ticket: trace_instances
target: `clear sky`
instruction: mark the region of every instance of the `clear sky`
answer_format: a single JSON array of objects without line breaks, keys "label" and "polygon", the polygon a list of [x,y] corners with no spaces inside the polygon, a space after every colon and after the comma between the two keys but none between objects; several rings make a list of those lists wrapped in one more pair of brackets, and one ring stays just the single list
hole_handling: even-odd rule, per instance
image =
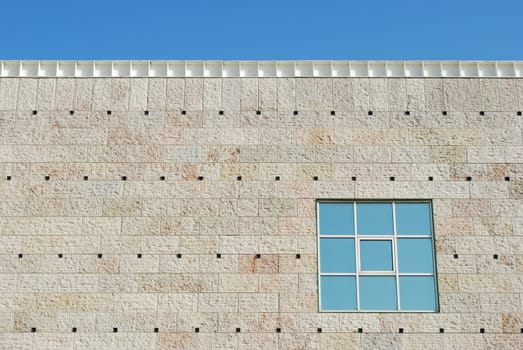
[{"label": "clear sky", "polygon": [[4,0],[0,7],[1,19],[0,59],[159,59],[278,60],[321,59],[381,60],[385,59],[486,60],[523,60],[523,0],[315,0],[32,0]]}]

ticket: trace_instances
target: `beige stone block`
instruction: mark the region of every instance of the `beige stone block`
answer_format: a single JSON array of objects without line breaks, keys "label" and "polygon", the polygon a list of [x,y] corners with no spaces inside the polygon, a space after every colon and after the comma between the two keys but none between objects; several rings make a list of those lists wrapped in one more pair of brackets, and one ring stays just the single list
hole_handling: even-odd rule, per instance
[{"label": "beige stone block", "polygon": [[298,293],[298,274],[263,274],[259,276],[259,288],[260,292],[265,292],[272,293],[276,292],[291,293]]},{"label": "beige stone block", "polygon": [[279,293],[280,301],[280,312],[318,312],[318,300],[317,293]]},{"label": "beige stone block", "polygon": [[500,105],[500,97],[499,92],[498,79],[480,79],[481,102],[482,110],[487,111],[499,111],[501,106]]},{"label": "beige stone block", "polygon": [[320,339],[321,349],[329,349],[333,350],[340,349],[359,349],[361,344],[361,338],[357,334],[347,333],[325,333],[320,335]]},{"label": "beige stone block", "polygon": [[180,251],[185,254],[207,254],[216,253],[219,245],[219,237],[207,236],[180,236]]},{"label": "beige stone block", "polygon": [[184,95],[184,108],[188,110],[203,110],[203,87],[204,79],[198,78],[189,78],[185,80]]},{"label": "beige stone block", "polygon": [[0,110],[15,110],[17,105],[17,99],[18,91],[20,83],[20,79],[12,78],[2,78],[0,82]]},{"label": "beige stone block", "polygon": [[209,110],[214,110],[214,111],[222,109],[222,105],[221,101],[222,95],[222,78],[204,78],[203,95],[203,108]]},{"label": "beige stone block", "polygon": [[388,99],[388,104],[389,110],[394,111],[403,111],[407,110],[407,96],[406,79],[400,78],[395,78],[393,79],[387,79]]},{"label": "beige stone block", "polygon": [[351,83],[350,79],[344,78],[338,78],[332,80],[333,88],[333,106],[334,110],[338,110],[351,111],[353,106],[351,96]]},{"label": "beige stone block", "polygon": [[425,93],[424,89],[425,87],[425,83],[424,79],[411,78],[413,79],[405,79],[406,85],[406,100],[407,110],[412,111],[426,111],[425,97]]},{"label": "beige stone block", "polygon": [[46,110],[44,111],[52,110],[54,106],[56,79],[38,79],[38,85],[36,91],[36,109],[39,110]]},{"label": "beige stone block", "polygon": [[444,348],[452,348],[458,350],[464,350],[476,348],[484,348],[484,336],[481,334],[445,334],[443,339],[444,343]]},{"label": "beige stone block", "polygon": [[257,334],[261,333],[256,333],[259,329],[259,317],[257,313],[218,313],[218,332],[235,332],[236,328],[240,328],[241,332]]},{"label": "beige stone block", "polygon": [[240,312],[279,312],[279,302],[278,293],[239,293],[238,299]]},{"label": "beige stone block", "polygon": [[196,293],[158,293],[158,309],[167,312],[190,312],[194,313],[199,311],[198,308],[198,301],[199,295]]},{"label": "beige stone block", "polygon": [[278,335],[274,333],[253,333],[251,334],[243,334],[239,335],[238,340],[238,350],[253,350],[274,349],[278,348]]},{"label": "beige stone block", "polygon": [[352,104],[353,110],[358,111],[365,111],[365,112],[369,110],[369,90],[370,92],[369,79],[367,78],[354,78],[350,80],[351,84],[351,90]]},{"label": "beige stone block", "polygon": [[238,312],[239,302],[239,298],[237,293],[199,293],[198,296],[198,312]]},{"label": "beige stone block", "polygon": [[167,110],[174,110],[178,115],[180,110],[184,109],[185,84],[185,79],[177,78],[168,78],[166,84],[166,100],[165,105]]},{"label": "beige stone block", "polygon": [[36,95],[38,80],[30,78],[26,78],[19,81],[17,101],[17,110],[34,110],[36,105]]},{"label": "beige stone block", "polygon": [[145,78],[134,78],[130,79],[129,86],[129,100],[128,105],[130,110],[136,110],[143,111],[147,109],[147,101],[148,93],[147,95],[148,85],[149,79]]},{"label": "beige stone block", "polygon": [[228,78],[222,80],[222,98],[221,96],[223,106],[227,110],[232,110],[239,111],[241,106],[241,78]]},{"label": "beige stone block", "polygon": [[223,236],[219,237],[219,251],[220,251],[226,254],[235,254],[233,253],[242,254],[257,253],[260,249],[260,238],[257,236],[249,236],[244,235],[240,236]]},{"label": "beige stone block", "polygon": [[518,99],[517,92],[518,94],[517,85],[517,80],[509,79],[498,79],[498,87],[500,107],[501,111],[509,111],[514,109],[515,107],[518,108]]},{"label": "beige stone block", "polygon": [[279,259],[278,255],[262,255],[259,259],[253,254],[251,255],[240,255],[238,268],[240,273],[261,273],[259,274],[268,273],[277,273],[279,270]]},{"label": "beige stone block", "polygon": [[200,272],[207,273],[241,273],[246,271],[239,271],[239,259],[238,255],[234,254],[231,255],[227,254],[221,254],[221,258],[217,258],[217,255],[199,255],[199,268]]},{"label": "beige stone block", "polygon": [[241,88],[241,101],[240,99],[241,107],[240,105],[241,110],[249,111],[253,111],[258,109],[258,78],[244,78],[240,80]]},{"label": "beige stone block", "polygon": [[167,87],[167,79],[163,78],[151,78],[148,80],[147,99],[147,110],[165,110],[166,105],[166,101],[167,95],[166,97]]},{"label": "beige stone block", "polygon": [[199,262],[200,258],[196,255],[182,255],[182,258],[178,258],[175,254],[160,254],[159,257],[159,273],[197,273],[200,271],[200,267]]},{"label": "beige stone block", "polygon": [[[258,276],[250,274],[220,274],[219,279],[219,292],[250,292],[254,293],[259,291],[258,280]],[[246,311],[245,309],[241,311]]]},{"label": "beige stone block", "polygon": [[99,280],[98,284],[99,292],[110,293],[117,293],[124,292],[135,293],[138,289],[138,278],[136,274],[108,273],[110,274],[100,274]]},{"label": "beige stone block", "polygon": [[259,106],[260,110],[273,110],[277,109],[278,95],[278,79],[274,78],[263,78],[258,80],[258,92]]},{"label": "beige stone block", "polygon": [[179,332],[194,332],[194,328],[199,328],[201,332],[216,332],[218,323],[218,314],[214,313],[190,313],[185,312],[177,314],[176,331]]},{"label": "beige stone block", "polygon": [[279,338],[279,349],[293,350],[304,349],[304,348],[311,349],[320,349],[320,334],[312,334],[308,333],[304,334],[294,333],[284,333]]}]

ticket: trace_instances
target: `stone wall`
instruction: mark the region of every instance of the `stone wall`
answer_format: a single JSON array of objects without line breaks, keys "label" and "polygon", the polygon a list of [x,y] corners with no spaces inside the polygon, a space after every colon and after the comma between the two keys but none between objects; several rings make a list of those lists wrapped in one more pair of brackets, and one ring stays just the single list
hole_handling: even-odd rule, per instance
[{"label": "stone wall", "polygon": [[[468,349],[514,349],[523,347],[523,154],[522,139],[523,79],[303,78],[5,78],[0,81],[0,349]],[[318,198],[369,199],[433,199],[440,313],[318,313],[316,202]]]}]

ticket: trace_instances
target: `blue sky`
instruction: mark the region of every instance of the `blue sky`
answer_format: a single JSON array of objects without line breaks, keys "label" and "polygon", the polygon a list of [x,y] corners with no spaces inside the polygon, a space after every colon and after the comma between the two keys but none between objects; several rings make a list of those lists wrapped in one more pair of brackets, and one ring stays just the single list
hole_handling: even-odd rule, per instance
[{"label": "blue sky", "polygon": [[191,59],[248,60],[347,59],[358,60],[376,59],[519,60],[523,59],[523,0],[431,0],[359,0],[259,0],[126,0],[14,0],[2,2],[0,59]]}]

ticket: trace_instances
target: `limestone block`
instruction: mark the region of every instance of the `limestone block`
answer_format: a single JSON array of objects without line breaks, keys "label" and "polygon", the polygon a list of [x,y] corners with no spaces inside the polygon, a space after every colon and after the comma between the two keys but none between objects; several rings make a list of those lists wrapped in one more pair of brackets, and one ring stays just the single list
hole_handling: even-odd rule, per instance
[{"label": "limestone block", "polygon": [[363,111],[365,112],[369,110],[369,91],[370,93],[369,78],[354,78],[350,80],[351,86],[352,109],[355,111]]},{"label": "limestone block", "polygon": [[391,151],[390,147],[380,146],[354,146],[354,158],[355,162],[370,163],[391,162]]},{"label": "limestone block", "polygon": [[239,308],[240,312],[279,312],[279,302],[278,293],[239,293]]},{"label": "limestone block", "polygon": [[[361,337],[356,334],[348,333],[325,333],[320,335],[320,339],[321,349],[328,349],[330,350],[341,349],[341,348],[349,350],[354,349],[359,349],[361,345]],[[371,348],[376,348],[375,346]]]},{"label": "limestone block", "polygon": [[327,78],[319,78],[321,79],[316,78],[314,81],[314,103],[313,107],[317,110],[326,110],[328,111],[333,110],[334,105],[333,100],[333,79]]},{"label": "limestone block", "polygon": [[158,309],[167,312],[189,312],[194,313],[198,311],[198,304],[199,294],[195,293],[159,293],[158,296]]},{"label": "limestone block", "polygon": [[369,110],[374,111],[388,111],[389,109],[388,93],[387,86],[387,80],[384,78],[369,79]]},{"label": "limestone block", "polygon": [[189,110],[203,110],[203,87],[204,79],[198,78],[185,78],[184,97],[184,109]]},{"label": "limestone block", "polygon": [[242,332],[258,334],[256,333],[259,329],[259,318],[257,313],[218,313],[218,332],[232,332],[239,328]]},{"label": "limestone block", "polygon": [[412,111],[423,111],[427,110],[425,102],[425,90],[424,92],[425,84],[424,79],[411,78],[405,80],[406,84],[406,100],[407,110]]},{"label": "limestone block", "polygon": [[518,93],[517,86],[518,84],[516,80],[510,79],[498,79],[498,87],[500,107],[501,111],[510,111],[518,107]]},{"label": "limestone block", "polygon": [[280,336],[279,341],[279,349],[286,350],[296,350],[305,348],[310,349],[320,349],[320,334],[308,333],[304,334],[294,333],[285,333]]},{"label": "limestone block", "polygon": [[279,309],[280,312],[318,312],[318,306],[317,293],[280,293],[279,296],[280,300]]},{"label": "limestone block", "polygon": [[[237,293],[198,293],[198,312],[239,312],[239,298]],[[251,294],[254,295],[259,295],[257,294]]]},{"label": "limestone block", "polygon": [[167,79],[163,78],[151,78],[148,80],[147,99],[147,110],[165,110],[167,95],[166,97],[167,87]]},{"label": "limestone block", "polygon": [[388,101],[388,106],[390,111],[403,111],[407,110],[407,98],[406,79],[400,78],[395,78],[391,79],[387,79]]},{"label": "limestone block", "polygon": [[273,274],[278,272],[280,266],[279,261],[281,260],[278,255],[262,255],[259,259],[254,255],[240,255],[238,268],[240,273],[258,273],[262,274],[267,273]]},{"label": "limestone block", "polygon": [[259,292],[258,281],[258,276],[250,274],[220,274],[219,279],[219,284],[218,288],[219,292]]},{"label": "limestone block", "polygon": [[259,276],[259,291],[272,293],[277,292],[298,293],[298,274],[264,274]]},{"label": "limestone block", "polygon": [[147,95],[148,88],[148,84],[149,80],[146,78],[136,78],[130,80],[129,87],[129,100],[128,105],[130,110],[134,110],[143,111],[147,109],[147,103],[148,93]]},{"label": "limestone block", "polygon": [[241,79],[237,78],[222,79],[222,94],[221,99],[224,109],[229,110],[239,111],[241,108]]},{"label": "limestone block", "polygon": [[351,96],[351,83],[350,79],[342,78],[338,78],[332,80],[333,88],[333,106],[334,110],[338,110],[351,111],[353,106]]},{"label": "limestone block", "polygon": [[446,293],[440,295],[440,306],[441,312],[447,313],[451,313],[455,312],[462,313],[468,312],[469,313],[476,313],[480,312],[480,298],[479,294],[473,293]]},{"label": "limestone block", "polygon": [[501,107],[500,104],[500,99],[498,81],[497,79],[480,79],[481,103],[481,110],[488,111],[499,111]]},{"label": "limestone block", "polygon": [[219,239],[219,251],[228,254],[242,254],[257,253],[260,247],[260,240],[258,236],[221,236]]},{"label": "limestone block", "polygon": [[297,212],[297,205],[296,200],[289,198],[260,198],[258,208],[259,206],[259,216],[296,216]]},{"label": "limestone block", "polygon": [[168,78],[166,84],[166,99],[165,106],[167,110],[172,110],[179,114],[179,111],[184,108],[185,84],[185,79],[177,78]]},{"label": "limestone block", "polygon": [[253,111],[258,109],[258,78],[244,78],[240,80],[241,88],[241,95],[240,106],[241,110],[248,111]]},{"label": "limestone block", "polygon": [[246,272],[239,270],[239,257],[235,254],[231,255],[227,254],[222,254],[220,260],[214,255],[203,255],[199,256],[199,270],[204,273],[231,273]]},{"label": "limestone block", "polygon": [[218,242],[218,237],[206,236],[180,236],[180,251],[186,254],[209,254],[217,252]]},{"label": "limestone block", "polygon": [[278,348],[278,335],[274,333],[254,333],[250,334],[243,334],[239,335],[238,340],[238,350],[253,350],[274,349]]},{"label": "limestone block", "polygon": [[278,94],[278,79],[274,78],[262,78],[258,80],[259,108],[262,110],[277,110]]},{"label": "limestone block", "polygon": [[36,106],[35,106],[37,110],[46,110],[44,111],[52,110],[54,106],[56,79],[38,79],[38,85],[36,91]]},{"label": "limestone block", "polygon": [[222,78],[204,78],[203,97],[203,108],[209,110],[220,110],[223,108],[221,100],[222,96]]},{"label": "limestone block", "polygon": [[194,332],[195,327],[200,328],[200,332],[216,332],[218,323],[218,317],[216,313],[190,313],[185,312],[177,314],[176,331],[179,332]]},{"label": "limestone block", "polygon": [[10,78],[2,78],[0,81],[0,110],[15,110],[17,106],[17,101],[18,91],[20,83],[20,79]]},{"label": "limestone block", "polygon": [[17,107],[18,110],[34,110],[36,106],[36,95],[38,80],[30,78],[21,79],[18,86]]}]

